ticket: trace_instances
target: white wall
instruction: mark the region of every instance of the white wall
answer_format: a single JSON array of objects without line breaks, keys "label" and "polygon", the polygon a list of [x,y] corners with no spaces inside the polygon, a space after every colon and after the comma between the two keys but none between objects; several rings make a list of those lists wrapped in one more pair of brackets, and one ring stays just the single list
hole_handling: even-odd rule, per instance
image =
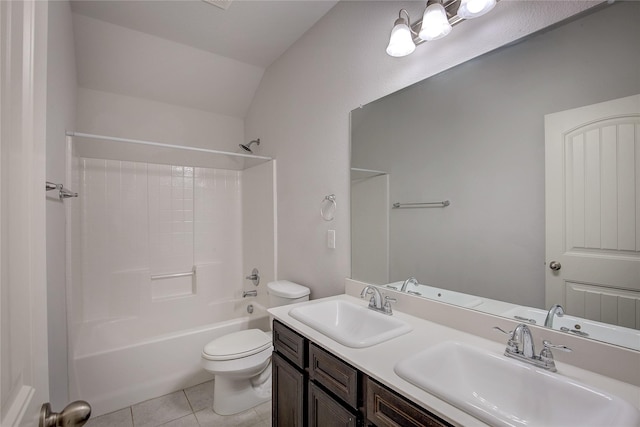
[{"label": "white wall", "polygon": [[[359,126],[352,128],[352,161],[354,166],[381,169],[391,173],[391,202],[453,200],[448,208],[391,210],[391,283],[414,275],[421,283],[532,307],[545,308],[545,272],[544,115],[550,113],[640,93],[639,56],[634,54],[640,33],[637,21],[640,4],[627,1],[605,9],[516,45],[481,57],[354,111]],[[359,276],[353,269],[354,279],[365,280],[366,276]],[[602,76],[607,76],[607,84],[602,84]],[[364,249],[353,240],[354,248]]]},{"label": "white wall", "polygon": [[206,111],[129,96],[83,88],[78,89],[78,98],[77,131],[127,138],[149,140],[178,145],[183,145],[227,151],[239,151],[238,144],[244,143],[244,121],[239,118],[217,114]]},{"label": "white wall", "polygon": [[[275,280],[276,274],[276,197],[275,191],[276,181],[276,160],[243,170],[242,183],[242,203],[243,275],[243,290],[257,290],[258,294],[257,301],[267,308],[269,302],[267,288],[268,282]],[[244,278],[250,274],[253,268],[259,269],[260,281],[257,289],[251,281]]]},{"label": "white wall", "polygon": [[[74,13],[73,20],[76,46],[78,81],[80,87],[132,96],[242,118],[246,113],[264,71],[261,67],[245,63],[182,44]],[[172,25],[168,20],[164,25]]]},{"label": "white wall", "polygon": [[[65,163],[65,130],[75,128],[76,100],[76,74],[71,12],[68,1],[49,2],[48,37],[47,125],[46,158],[46,179],[70,187],[71,183],[66,182]],[[47,287],[49,354],[50,398],[54,410],[61,410],[68,402],[66,293],[65,214],[65,205],[57,198],[57,191],[47,192],[46,210],[47,216],[46,232],[47,248]]]},{"label": "white wall", "polygon": [[[278,158],[278,276],[308,285],[314,298],[343,292],[343,279],[350,275],[349,202],[349,112],[353,109],[574,14],[596,4],[592,2],[501,2],[488,16],[458,25],[446,39],[420,46],[413,55],[400,59],[388,57],[385,52],[389,33],[400,8],[404,6],[414,18],[419,16],[424,5],[420,2],[359,1],[339,3],[273,64],[266,71],[247,116],[245,129],[248,135],[260,134],[264,144],[262,153]],[[319,215],[320,203],[324,196],[332,193],[337,195],[338,209],[335,221],[326,224]],[[326,231],[329,227],[336,230],[336,250],[326,249]]]}]

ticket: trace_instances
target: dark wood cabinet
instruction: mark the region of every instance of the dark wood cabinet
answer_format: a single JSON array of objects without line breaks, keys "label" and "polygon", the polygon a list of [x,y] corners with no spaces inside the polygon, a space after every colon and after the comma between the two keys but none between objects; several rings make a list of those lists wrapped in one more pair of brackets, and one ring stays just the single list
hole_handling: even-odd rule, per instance
[{"label": "dark wood cabinet", "polygon": [[272,356],[272,385],[273,389],[272,400],[272,425],[286,427],[301,427],[305,425],[305,413],[306,379],[304,373],[298,370],[286,360],[274,352]]},{"label": "dark wood cabinet", "polygon": [[305,368],[307,352],[307,341],[305,338],[278,321],[274,319],[273,326],[273,341],[274,351],[280,354],[289,360],[292,364],[301,369]]},{"label": "dark wood cabinet", "polygon": [[309,378],[319,383],[353,409],[357,409],[359,396],[358,383],[359,374],[358,370],[315,344],[310,342],[309,347]]},{"label": "dark wood cabinet", "polygon": [[274,351],[273,356],[273,408],[272,423],[273,427],[357,427],[365,425],[383,427],[448,427],[452,426],[423,408],[418,406],[362,373],[348,363],[274,319],[273,332]]},{"label": "dark wood cabinet", "polygon": [[366,416],[369,421],[379,427],[446,427],[450,425],[424,409],[419,407],[373,380],[367,377],[366,386],[367,391],[366,406]]},{"label": "dark wood cabinet", "polygon": [[359,417],[357,413],[353,413],[334,399],[322,389],[314,383],[310,381],[309,386],[308,411],[309,427],[356,427]]}]

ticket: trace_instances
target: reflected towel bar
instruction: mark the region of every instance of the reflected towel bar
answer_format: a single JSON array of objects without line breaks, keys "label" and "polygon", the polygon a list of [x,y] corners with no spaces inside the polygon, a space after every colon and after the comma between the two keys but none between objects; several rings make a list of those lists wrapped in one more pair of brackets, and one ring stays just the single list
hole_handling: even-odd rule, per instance
[{"label": "reflected towel bar", "polygon": [[191,276],[195,276],[196,272],[196,267],[195,264],[190,272],[176,273],[169,274],[153,275],[151,276],[151,280],[167,279],[172,278]]},{"label": "reflected towel bar", "polygon": [[78,193],[74,192],[71,191],[65,188],[64,188],[63,184],[58,184],[51,182],[47,181],[45,187],[47,192],[48,191],[55,190],[59,190],[59,196],[60,200],[73,197],[78,197]]},{"label": "reflected towel bar", "polygon": [[412,208],[417,208],[440,207],[446,207],[450,205],[450,200],[443,200],[445,201],[432,202],[428,202],[406,203],[394,203],[392,206],[393,209]]}]

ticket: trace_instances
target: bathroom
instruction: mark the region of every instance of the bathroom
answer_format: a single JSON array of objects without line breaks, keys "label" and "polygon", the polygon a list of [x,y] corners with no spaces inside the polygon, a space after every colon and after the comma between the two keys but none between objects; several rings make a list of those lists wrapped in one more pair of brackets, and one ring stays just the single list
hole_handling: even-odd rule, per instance
[{"label": "bathroom", "polygon": [[[261,145],[253,144],[255,154],[276,159],[235,173],[242,176],[240,199],[233,200],[236,215],[227,210],[228,231],[237,246],[225,254],[232,288],[225,287],[221,276],[216,293],[232,292],[227,300],[256,301],[256,306],[268,306],[267,283],[277,279],[287,279],[310,287],[312,300],[344,293],[346,278],[352,277],[349,204],[350,192],[350,111],[590,8],[595,2],[500,3],[487,17],[459,24],[445,40],[419,46],[411,57],[390,59],[384,52],[392,25],[403,5],[412,18],[420,16],[423,3],[371,2],[304,2],[315,8],[317,22],[308,21],[306,29],[296,28],[300,37],[271,63],[260,57],[241,64],[243,73],[206,77],[211,54],[198,48],[186,48],[181,41],[125,28],[127,20],[121,16],[121,27],[108,21],[119,19],[105,8],[102,21],[83,14],[82,5],[51,1],[42,19],[48,23],[48,33],[43,36],[48,44],[46,102],[46,149],[46,170],[38,171],[37,180],[59,182],[80,194],[77,200],[37,202],[47,216],[29,230],[46,237],[46,272],[41,265],[26,265],[40,282],[46,274],[46,285],[35,286],[34,294],[46,300],[48,332],[48,381],[47,390],[40,402],[50,400],[57,411],[79,396],[70,396],[74,382],[68,344],[75,338],[67,323],[77,304],[67,282],[75,278],[74,252],[69,253],[67,243],[79,239],[77,221],[66,208],[100,195],[86,185],[78,187],[72,170],[67,170],[68,143],[75,149],[91,149],[90,142],[64,135],[68,130],[241,153],[238,145],[260,138]],[[186,95],[169,78],[186,68],[199,85]],[[333,221],[324,221],[318,213],[324,197],[334,193],[337,207]],[[113,157],[101,152],[102,162],[135,162],[134,153],[123,155],[127,148],[118,147]],[[99,303],[90,314],[98,316],[112,303],[100,296],[101,282],[91,282]],[[156,274],[189,271],[203,252],[195,250],[179,266],[181,270],[163,271]],[[123,297],[122,317],[137,309],[126,292],[112,297]],[[257,266],[262,280],[257,288],[245,278]],[[196,290],[209,273],[206,268],[196,268]],[[303,2],[284,2],[281,14],[288,14],[288,8],[302,7]],[[198,167],[208,170],[214,162],[198,156]],[[327,246],[328,230],[335,232],[335,249]],[[261,173],[253,186],[246,182],[251,171]],[[258,290],[257,297],[242,298],[242,291]],[[191,165],[196,161],[190,156],[174,154]],[[132,46],[123,56],[118,55],[118,46]],[[117,255],[127,262],[126,247]],[[163,53],[155,56],[140,55],[142,51]],[[240,2],[229,5],[230,10],[247,2]],[[206,97],[214,92],[215,103]],[[80,253],[86,257],[100,254]]]}]

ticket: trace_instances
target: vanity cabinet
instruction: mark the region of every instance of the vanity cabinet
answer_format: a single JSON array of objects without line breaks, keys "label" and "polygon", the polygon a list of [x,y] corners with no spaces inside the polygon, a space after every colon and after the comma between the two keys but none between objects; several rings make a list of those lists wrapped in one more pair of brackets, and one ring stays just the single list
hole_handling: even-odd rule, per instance
[{"label": "vanity cabinet", "polygon": [[272,366],[273,374],[272,426],[277,427],[321,427],[330,426],[361,427],[393,427],[418,426],[441,427],[450,425],[425,409],[418,406],[369,377],[330,352],[304,337],[275,319],[273,325],[273,341],[274,349]]}]

